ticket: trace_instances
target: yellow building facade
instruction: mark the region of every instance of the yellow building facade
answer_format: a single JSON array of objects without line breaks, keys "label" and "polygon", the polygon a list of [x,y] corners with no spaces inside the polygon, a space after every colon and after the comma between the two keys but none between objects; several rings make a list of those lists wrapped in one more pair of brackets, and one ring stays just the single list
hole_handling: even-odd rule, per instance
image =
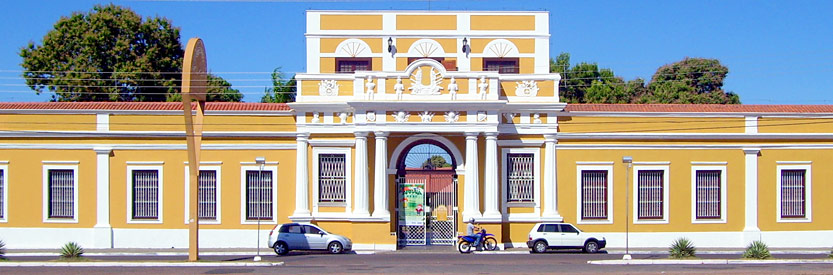
[{"label": "yellow building facade", "polygon": [[[833,106],[763,106],[566,104],[558,101],[560,75],[549,73],[550,32],[548,12],[308,11],[306,24],[306,73],[298,74],[296,102],[287,104],[245,103],[207,103],[200,169],[200,247],[255,247],[276,223],[310,222],[353,239],[355,249],[393,250],[407,245],[451,245],[470,218],[478,221],[506,247],[525,246],[529,230],[538,222],[568,222],[606,237],[610,247],[666,247],[676,238],[687,237],[700,247],[738,248],[760,238],[773,247],[830,247],[833,218],[827,213],[832,161],[828,156],[833,147]],[[188,168],[181,103],[0,103],[0,238],[11,248],[55,248],[70,240],[89,248],[158,248],[188,246]]]}]

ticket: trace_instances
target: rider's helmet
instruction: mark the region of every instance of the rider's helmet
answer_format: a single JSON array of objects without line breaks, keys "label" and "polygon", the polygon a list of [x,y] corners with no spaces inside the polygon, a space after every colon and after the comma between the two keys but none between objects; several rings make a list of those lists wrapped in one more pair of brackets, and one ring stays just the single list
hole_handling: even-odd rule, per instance
[{"label": "rider's helmet", "polygon": [[468,222],[471,223],[475,223],[475,219],[474,218],[470,218]]}]

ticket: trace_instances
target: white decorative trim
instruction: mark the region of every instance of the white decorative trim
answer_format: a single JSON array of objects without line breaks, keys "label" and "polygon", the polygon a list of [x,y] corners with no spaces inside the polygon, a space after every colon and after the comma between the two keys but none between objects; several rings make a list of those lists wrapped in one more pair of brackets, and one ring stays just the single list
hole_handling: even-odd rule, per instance
[{"label": "white decorative trim", "polygon": [[715,166],[720,165],[726,166],[728,163],[727,161],[691,161],[691,165],[713,165]]},{"label": "white decorative trim", "polygon": [[[209,162],[200,162],[200,171],[216,171],[216,219],[212,220],[202,219],[199,220],[198,224],[221,224],[221,217],[222,209],[221,205],[222,189],[221,190],[222,182],[222,173],[221,175],[222,167],[219,165],[211,165],[201,166],[204,164]],[[187,162],[184,167],[184,192],[185,196],[184,203],[185,201],[184,223],[189,224],[190,213],[189,213],[191,204],[190,201],[190,169]]]},{"label": "white decorative trim", "polygon": [[612,161],[576,161],[576,165],[587,165],[591,166],[594,165],[598,166],[603,165],[612,165],[616,162]]},{"label": "white decorative trim", "polygon": [[812,164],[812,161],[776,161],[776,164],[781,165],[808,165]]},{"label": "white decorative trim", "polygon": [[760,231],[758,224],[758,169],[758,155],[760,152],[760,148],[743,148],[744,156],[744,209],[744,227],[743,231],[745,232],[744,239],[747,241],[755,240],[756,235],[759,235]]},{"label": "white decorative trim", "polygon": [[[246,171],[260,171],[260,167],[254,163],[247,163],[241,162],[240,173],[240,224],[246,225],[247,224],[253,225],[258,224],[258,220],[248,220],[246,216],[246,184],[247,180],[246,175]],[[277,209],[278,191],[277,193],[278,186],[277,182],[278,178],[278,166],[275,164],[267,162],[262,171],[272,171],[272,220],[261,220],[260,224],[269,223],[276,223],[278,214]]]},{"label": "white decorative trim", "polygon": [[[501,148],[501,162],[500,162],[501,191],[502,213],[504,217],[504,220],[513,221],[528,219],[533,220],[541,220],[541,180],[542,176],[541,171],[541,149],[536,147],[532,147],[514,148],[510,147],[508,148]],[[534,159],[533,170],[534,179],[533,186],[533,206],[534,208],[532,213],[509,213],[508,207],[519,204],[509,203],[507,199],[508,190],[507,189],[507,160],[508,154],[512,154],[514,153],[520,153],[533,154]]]},{"label": "white decorative trim", "polygon": [[[776,212],[775,214],[777,223],[808,223],[812,222],[812,167],[809,163],[805,164],[791,164],[790,165],[778,163],[776,169]],[[782,170],[805,170],[805,185],[804,190],[805,200],[804,204],[805,210],[805,218],[781,218],[781,194],[782,186],[781,178]],[[795,162],[799,163],[803,162]]]},{"label": "white decorative trim", "polygon": [[497,141],[499,146],[504,147],[521,147],[538,146],[538,147],[542,146],[545,142],[545,140],[535,140],[522,139],[518,140],[499,140]]},{"label": "white decorative trim", "polygon": [[[224,163],[221,161],[200,161],[200,166],[205,165],[221,165]],[[183,164],[187,166],[189,163],[188,161],[184,161]]]},{"label": "white decorative trim", "polygon": [[9,210],[8,206],[9,180],[9,176],[8,161],[0,161],[0,169],[3,173],[1,178],[3,187],[3,191],[0,195],[3,200],[3,205],[2,203],[3,211],[2,216],[0,216],[0,223],[4,223],[8,222]]},{"label": "white decorative trim", "polygon": [[670,165],[671,162],[669,161],[633,161],[632,165]]},{"label": "white decorative trim", "polygon": [[[53,164],[62,162],[54,162],[49,164],[44,164],[42,168],[42,183],[43,181],[42,192],[43,197],[42,200],[42,217],[44,223],[78,223],[80,213],[79,212],[79,190],[80,185],[78,171],[78,162],[63,162],[64,165],[57,165]],[[66,218],[49,218],[48,208],[49,210],[49,170],[59,170],[57,169],[66,170],[73,170],[73,218],[70,219]]]},{"label": "white decorative trim", "polygon": [[[727,223],[727,195],[728,191],[727,176],[727,162],[692,162],[691,171],[691,223]],[[696,172],[701,170],[716,170],[720,171],[720,218],[716,219],[697,219],[696,207],[697,201],[696,176]]]},{"label": "white decorative trim", "polygon": [[[163,166],[159,162],[151,161],[145,162],[130,162],[126,168],[126,178],[125,182],[126,198],[125,200],[126,204],[126,223],[131,224],[162,224],[164,211],[163,202],[164,194],[163,190],[164,182]],[[157,219],[153,220],[147,219],[133,219],[132,215],[133,207],[132,189],[133,180],[132,175],[134,170],[156,170],[158,174],[158,183],[157,200],[158,204],[157,209]]]},{"label": "white decorative trim", "polygon": [[164,161],[126,161],[125,164],[128,165],[163,165],[164,163]]},{"label": "white decorative trim", "polygon": [[[669,224],[669,195],[670,193],[669,188],[671,185],[669,181],[670,179],[670,170],[668,164],[671,162],[633,162],[633,185],[632,189],[634,195],[632,199],[633,208],[632,209],[633,213],[632,219],[634,224]],[[638,176],[641,170],[663,170],[663,219],[638,219],[638,213],[639,201],[638,197],[639,191]]]},{"label": "white decorative trim", "polygon": [[42,160],[42,164],[47,165],[77,165],[81,162],[79,161],[48,161],[44,160],[43,162]]},{"label": "white decorative trim", "polygon": [[307,141],[311,146],[316,147],[351,147],[355,146],[355,139],[334,140],[322,139],[311,139]]},{"label": "white decorative trim", "polygon": [[[313,192],[312,197],[312,214],[314,221],[324,217],[332,217],[342,219],[347,219],[351,216],[352,210],[352,192],[353,188],[352,150],[348,147],[337,148],[329,147],[313,147],[312,150],[313,163],[312,168],[312,181],[311,183]],[[345,158],[345,192],[344,196],[345,202],[336,204],[319,201],[319,154],[344,154]],[[345,211],[340,213],[338,212],[319,212],[319,206],[331,206],[344,207]]]},{"label": "white decorative trim", "polygon": [[96,131],[102,132],[106,132],[109,131],[109,127],[110,121],[109,123],[110,114],[108,113],[97,113],[96,116]]},{"label": "white decorative trim", "polygon": [[[613,162],[594,162],[598,164],[579,164],[582,163],[595,163],[593,162],[576,162],[576,181],[577,183],[576,188],[577,192],[576,217],[576,224],[613,224],[614,210],[613,206],[615,202],[613,192],[614,185],[613,176]],[[582,172],[586,170],[596,170],[594,171],[602,170],[607,172],[607,219],[582,219],[582,180]]]},{"label": "white decorative trim", "polygon": [[397,162],[400,158],[402,154],[407,154],[404,151],[406,147],[413,143],[424,139],[436,141],[444,145],[451,152],[449,152],[454,161],[457,165],[457,174],[463,174],[465,165],[465,162],[462,154],[455,144],[446,138],[436,134],[423,133],[421,134],[412,135],[399,143],[390,156],[388,167],[388,174],[394,174],[398,172]]}]

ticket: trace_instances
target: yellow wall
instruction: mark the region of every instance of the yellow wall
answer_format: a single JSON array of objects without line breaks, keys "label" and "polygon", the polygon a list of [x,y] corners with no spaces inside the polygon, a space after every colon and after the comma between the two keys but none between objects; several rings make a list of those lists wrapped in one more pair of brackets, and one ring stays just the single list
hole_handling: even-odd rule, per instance
[{"label": "yellow wall", "polygon": [[182,115],[110,115],[110,131],[175,131],[184,132],[184,119]]},{"label": "yellow wall", "polygon": [[[316,96],[320,95],[319,90],[319,84],[322,82],[319,80],[304,80],[299,83],[303,92],[301,94],[305,96]],[[338,96],[346,96],[353,95],[354,82],[350,80],[337,80],[336,82],[338,86]]]},{"label": "yellow wall", "polygon": [[36,131],[92,131],[96,130],[96,114],[91,114],[76,115],[70,114],[61,114],[60,122],[55,120],[56,115],[44,114],[0,114],[0,130],[6,130],[17,131],[21,130]]},{"label": "yellow wall", "polygon": [[743,118],[687,117],[587,117],[575,116],[573,117],[559,117],[559,132],[572,133],[600,133],[615,132],[632,133],[636,132],[655,133],[744,133],[745,123]]},{"label": "yellow wall", "polygon": [[320,15],[320,29],[323,30],[382,30],[382,15]]},{"label": "yellow wall", "polygon": [[[833,171],[829,167],[833,166],[833,161],[830,157],[833,151],[829,149],[796,150],[778,149],[762,150],[758,159],[758,189],[759,193],[758,200],[758,226],[763,231],[813,230],[830,230],[833,226],[833,216],[828,209],[833,209],[833,200],[829,199],[833,194],[829,179],[833,178]],[[811,216],[812,222],[808,223],[782,222],[776,222],[779,214],[776,207],[777,201],[777,173],[777,161],[810,161],[812,175],[806,175],[811,177],[811,205],[807,205],[807,209],[812,208]]]},{"label": "yellow wall", "polygon": [[758,119],[758,132],[761,133],[833,133],[833,119],[829,118],[782,118],[764,117]]},{"label": "yellow wall", "polygon": [[457,20],[456,15],[396,15],[397,30],[455,30],[457,26]]},{"label": "yellow wall", "polygon": [[[338,45],[349,38],[321,38],[319,44],[320,42],[320,53],[336,53],[338,49]],[[369,51],[367,50],[360,53],[363,55],[374,53],[378,53],[382,52],[382,42],[383,42],[381,38],[357,38],[366,43],[370,47]]]},{"label": "yellow wall", "polygon": [[471,30],[525,30],[523,31],[535,30],[535,17],[532,15],[471,15]]}]

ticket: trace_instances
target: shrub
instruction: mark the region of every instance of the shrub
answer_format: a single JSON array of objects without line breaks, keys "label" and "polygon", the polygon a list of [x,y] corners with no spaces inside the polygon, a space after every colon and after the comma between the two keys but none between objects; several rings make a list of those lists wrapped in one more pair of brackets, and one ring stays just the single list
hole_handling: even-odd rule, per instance
[{"label": "shrub", "polygon": [[764,242],[760,241],[755,241],[750,243],[743,254],[743,258],[752,259],[766,259],[771,257],[768,247]]},{"label": "shrub", "polygon": [[76,243],[74,242],[69,242],[63,246],[61,250],[61,258],[80,258],[84,252],[84,249]]},{"label": "shrub", "polygon": [[675,259],[695,257],[696,249],[692,242],[686,238],[677,238],[671,245],[669,249],[671,259],[672,258],[677,258]]},{"label": "shrub", "polygon": [[6,251],[5,247],[5,243],[1,240],[0,241],[0,258],[3,258],[5,255]]},{"label": "shrub", "polygon": [[829,258],[833,258],[833,249],[831,249],[831,251],[828,255]]}]

